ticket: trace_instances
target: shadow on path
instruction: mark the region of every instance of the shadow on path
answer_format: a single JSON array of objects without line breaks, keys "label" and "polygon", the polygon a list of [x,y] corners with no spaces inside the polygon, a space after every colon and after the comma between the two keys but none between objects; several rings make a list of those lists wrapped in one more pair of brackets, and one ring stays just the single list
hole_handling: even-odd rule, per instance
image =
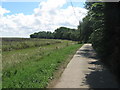
[{"label": "shadow on path", "polygon": [[82,57],[94,59],[98,59],[98,57],[93,48],[91,47],[93,46],[85,46],[84,49],[80,49],[77,53],[77,54],[82,56]]},{"label": "shadow on path", "polygon": [[[84,81],[83,79],[83,84],[86,84],[90,86],[90,88],[118,88],[118,84],[116,80],[115,79],[114,75],[110,73],[110,71],[106,68],[105,67],[98,59],[98,58],[95,52],[92,47],[92,46],[89,45],[89,46],[84,47],[84,49],[79,51],[79,52],[76,53],[82,56],[82,57],[87,58],[89,59],[88,63],[88,69],[92,70],[91,71],[90,73],[86,74],[85,79]],[[94,65],[93,67],[89,67],[89,66],[93,65]]]}]

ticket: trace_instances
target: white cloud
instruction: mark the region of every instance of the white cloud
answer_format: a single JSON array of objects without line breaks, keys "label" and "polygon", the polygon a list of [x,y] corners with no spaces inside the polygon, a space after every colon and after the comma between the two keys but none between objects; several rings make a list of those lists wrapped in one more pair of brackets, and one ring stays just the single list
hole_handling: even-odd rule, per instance
[{"label": "white cloud", "polygon": [[2,8],[0,5],[0,16],[2,16],[6,13],[10,13],[10,11],[5,9],[6,8]]},{"label": "white cloud", "polygon": [[[0,36],[6,36],[25,37],[29,37],[30,34],[35,32],[42,31],[53,31],[57,28],[61,26],[64,26],[72,28],[76,28],[79,23],[79,20],[83,20],[81,19],[86,15],[87,11],[86,9],[78,7],[74,7],[75,13],[76,11],[76,16],[74,15],[73,8],[70,6],[66,8],[65,9],[61,8],[66,2],[66,0],[46,0],[48,1],[44,1],[39,4],[38,8],[36,8],[34,9],[34,13],[31,15],[24,15],[23,13],[19,13],[19,14],[3,16],[4,17],[0,18],[0,27],[2,27],[2,35]],[[7,9],[6,14],[8,11]]]}]

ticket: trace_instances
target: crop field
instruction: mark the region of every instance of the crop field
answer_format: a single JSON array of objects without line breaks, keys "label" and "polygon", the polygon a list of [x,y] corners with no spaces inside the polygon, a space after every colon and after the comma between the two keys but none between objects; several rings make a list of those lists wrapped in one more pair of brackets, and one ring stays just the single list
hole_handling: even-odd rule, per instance
[{"label": "crop field", "polygon": [[62,40],[46,39],[33,39],[15,38],[11,39],[7,38],[8,39],[4,38],[2,42],[2,51],[3,49],[2,56],[2,74],[3,72],[2,79],[2,87],[5,88],[45,88],[54,77],[54,72],[56,72],[61,65],[68,59],[70,55],[74,55],[74,54],[78,48],[79,48],[83,45],[77,43],[73,41]]}]

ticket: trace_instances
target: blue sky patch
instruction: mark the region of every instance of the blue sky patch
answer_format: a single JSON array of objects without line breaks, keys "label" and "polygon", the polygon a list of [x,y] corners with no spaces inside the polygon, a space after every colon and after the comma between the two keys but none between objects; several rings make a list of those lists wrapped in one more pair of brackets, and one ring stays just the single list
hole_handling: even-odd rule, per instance
[{"label": "blue sky patch", "polygon": [[[30,15],[34,13],[34,10],[36,7],[37,9],[40,2],[3,2],[2,5],[2,7],[12,12],[4,14],[6,15],[10,15],[15,14],[22,13],[26,15]],[[76,2],[73,2],[74,7],[79,7],[83,8],[84,6],[84,2],[78,2],[80,3]],[[62,8],[64,9],[68,7],[69,6],[71,6],[71,3],[70,2],[66,2],[68,3],[64,4]]]}]

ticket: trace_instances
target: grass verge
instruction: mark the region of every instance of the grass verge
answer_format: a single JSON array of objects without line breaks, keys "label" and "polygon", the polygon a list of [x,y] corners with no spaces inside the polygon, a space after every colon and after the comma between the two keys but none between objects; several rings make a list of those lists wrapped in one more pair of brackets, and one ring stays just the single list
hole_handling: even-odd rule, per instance
[{"label": "grass verge", "polygon": [[[76,52],[76,50],[74,51],[69,55],[68,55],[67,59],[63,62],[59,63],[61,64],[59,65],[54,73],[54,76],[52,80],[51,79],[48,85],[47,88],[54,88],[54,87],[58,81],[66,67],[67,67],[68,64],[71,60]],[[82,45],[81,43],[79,48],[83,45],[83,43]]]}]

